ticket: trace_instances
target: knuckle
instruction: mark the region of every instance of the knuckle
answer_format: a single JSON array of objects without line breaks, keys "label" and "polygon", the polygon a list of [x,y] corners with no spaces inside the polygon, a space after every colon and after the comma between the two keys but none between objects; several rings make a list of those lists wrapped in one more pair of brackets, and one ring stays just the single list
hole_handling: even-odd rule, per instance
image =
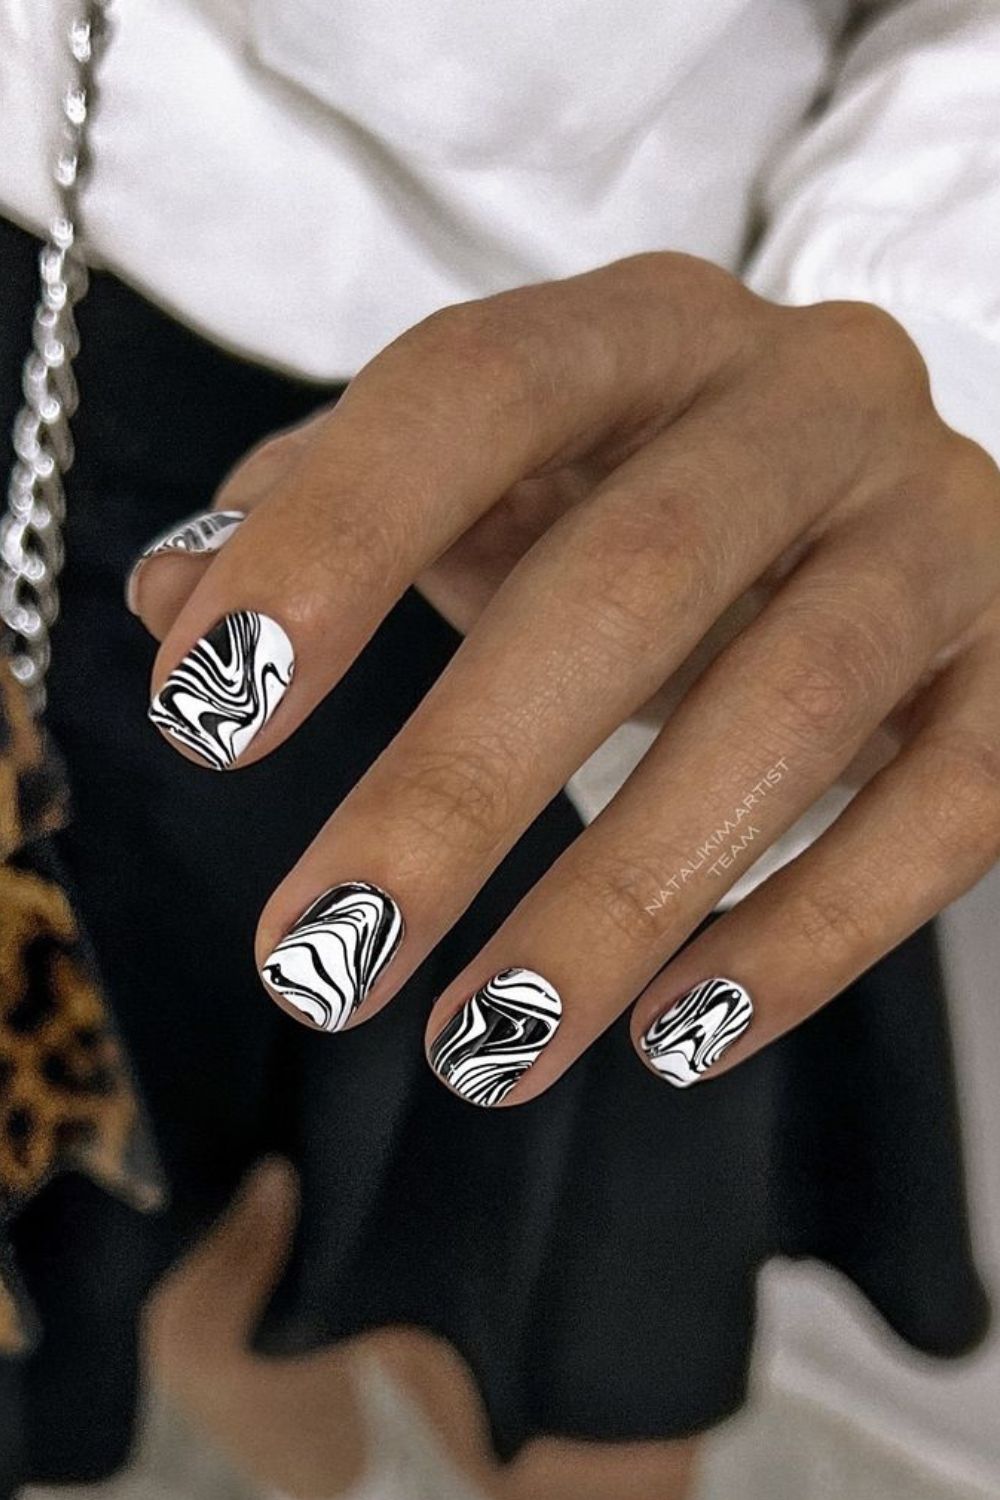
[{"label": "knuckle", "polygon": [[581,592],[597,642],[608,651],[612,662],[640,665],[645,658],[662,661],[664,632],[681,613],[695,612],[716,595],[721,570],[717,547],[695,517],[696,508],[685,503],[680,478],[672,478],[668,486],[650,497],[622,496],[620,502],[612,496],[598,523],[577,538],[577,572],[583,583]]},{"label": "knuckle", "polygon": [[838,300],[820,303],[801,310],[813,340],[816,354],[824,360],[840,356],[855,379],[895,400],[908,395],[923,404],[930,404],[930,388],[927,367],[916,344],[900,323],[889,313],[875,304],[863,301]]},{"label": "knuckle", "polygon": [[[560,282],[512,289],[438,310],[411,331],[420,344],[421,362],[441,362],[447,390],[465,389],[480,403],[485,395],[492,407],[503,413],[511,408],[533,414],[539,402],[551,402],[560,370],[567,380],[574,372],[565,367],[570,355],[582,363],[590,359],[594,350],[603,350],[603,340],[598,336],[596,320],[579,320]],[[434,390],[430,380],[423,381],[426,392]]]},{"label": "knuckle", "polygon": [[432,312],[411,330],[411,336],[432,347],[442,347],[451,355],[466,346],[475,351],[494,346],[506,347],[506,321],[501,315],[503,305],[499,299],[485,298],[447,305]]},{"label": "knuckle", "polygon": [[646,868],[643,860],[611,855],[606,852],[598,859],[587,859],[576,872],[574,898],[578,910],[582,908],[589,942],[605,950],[642,949],[660,935],[662,922],[655,900],[657,887],[662,884],[662,877]]},{"label": "knuckle", "polygon": [[312,594],[319,594],[318,607],[328,616],[330,606],[331,578],[335,579],[338,598],[371,600],[373,581],[392,584],[408,580],[412,569],[410,544],[394,506],[356,505],[337,507],[331,512],[328,493],[318,493],[315,505],[316,519],[289,560],[290,569],[285,591],[292,601],[299,592],[308,592],[308,579],[314,579]]},{"label": "knuckle", "polygon": [[777,719],[784,733],[798,745],[810,746],[820,739],[826,740],[846,735],[854,684],[851,676],[840,663],[835,664],[825,659],[826,645],[822,654],[800,654],[775,669],[773,688],[778,701]]},{"label": "knuckle", "polygon": [[791,645],[785,647],[775,663],[770,686],[774,696],[774,720],[800,750],[815,747],[837,754],[852,743],[892,697],[900,662],[905,650],[901,637],[903,633],[891,610],[874,614],[861,608],[807,623],[794,631]]},{"label": "knuckle", "polygon": [[[942,436],[940,465],[946,481],[946,487],[951,493],[990,497],[996,506],[1000,500],[1000,465],[980,444],[948,427],[942,422]],[[1000,507],[996,515],[1000,521]]]},{"label": "knuckle", "polygon": [[789,918],[818,960],[836,968],[840,962],[854,953],[868,951],[878,921],[876,904],[862,898],[859,889],[853,883],[849,886],[829,882],[821,887],[799,891]]},{"label": "knuckle", "polygon": [[1000,857],[1000,740],[985,734],[946,728],[927,734],[922,747],[921,767],[925,793],[919,801],[922,830],[949,865],[971,856],[993,862]]},{"label": "knuckle", "polygon": [[581,601],[586,609],[590,657],[602,656],[614,670],[623,667],[639,671],[645,659],[657,660],[662,656],[664,628],[668,613],[665,601],[670,597],[670,567],[651,553],[641,553],[631,559],[627,553],[617,550],[607,552],[604,558],[595,558],[588,572],[585,596]]},{"label": "knuckle", "polygon": [[628,671],[636,682],[645,677],[645,666],[656,660],[663,616],[649,595],[635,591],[623,592],[612,588],[591,593],[588,605],[588,634],[583,654],[587,671],[603,681],[624,671]]},{"label": "knuckle", "polygon": [[392,807],[393,820],[425,845],[430,842],[442,847],[445,852],[484,855],[505,842],[505,835],[514,815],[516,761],[498,739],[492,737],[449,744],[447,749],[428,748],[408,754],[403,764],[394,772]]},{"label": "knuckle", "polygon": [[660,250],[640,252],[616,262],[613,268],[617,277],[631,286],[636,296],[648,302],[650,295],[662,295],[664,288],[668,287],[672,298],[683,296],[724,315],[736,308],[749,308],[759,301],[740,279],[729,271],[713,262],[682,251]]},{"label": "knuckle", "polygon": [[434,420],[436,395],[442,391],[447,399],[439,417],[453,428],[456,393],[473,402],[480,402],[485,391],[492,406],[500,412],[524,402],[532,391],[531,373],[540,361],[537,332],[533,336],[531,320],[520,310],[516,292],[440,307],[407,331],[378,358],[384,363],[389,359],[403,359],[406,371],[418,371],[419,400],[426,420]]}]

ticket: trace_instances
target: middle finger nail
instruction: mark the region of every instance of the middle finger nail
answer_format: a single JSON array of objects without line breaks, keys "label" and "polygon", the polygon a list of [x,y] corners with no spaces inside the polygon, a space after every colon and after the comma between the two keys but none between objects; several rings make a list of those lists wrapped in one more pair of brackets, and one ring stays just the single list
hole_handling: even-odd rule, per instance
[{"label": "middle finger nail", "polygon": [[555,988],[539,974],[523,968],[509,968],[498,973],[477,990],[438,1035],[430,1048],[430,1063],[439,1077],[461,1096],[478,1105],[491,1106],[501,1102],[552,1039],[561,1021],[562,1002]]}]

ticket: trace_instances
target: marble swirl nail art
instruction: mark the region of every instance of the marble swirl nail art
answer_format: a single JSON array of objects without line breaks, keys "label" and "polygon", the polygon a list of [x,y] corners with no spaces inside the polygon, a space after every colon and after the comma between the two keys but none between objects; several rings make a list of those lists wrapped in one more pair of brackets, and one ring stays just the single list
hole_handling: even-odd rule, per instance
[{"label": "marble swirl nail art", "polygon": [[155,537],[140,553],[129,574],[126,589],[127,604],[134,614],[137,609],[137,584],[142,567],[152,557],[173,553],[183,553],[197,555],[215,552],[221,548],[245,518],[245,512],[234,510],[221,510],[196,513]]},{"label": "marble swirl nail art", "polygon": [[540,975],[522,967],[503,970],[478,989],[439,1034],[430,1049],[430,1062],[436,1073],[460,1095],[476,1105],[491,1106],[501,1102],[550,1041],[560,1024],[563,1003],[554,987]]},{"label": "marble swirl nail art", "polygon": [[181,744],[195,751],[210,767],[222,770],[233,764],[272,715],[291,682],[294,670],[294,648],[279,623],[258,612],[242,611],[228,615],[191,649],[169,676],[150,706],[149,719]]},{"label": "marble swirl nail art", "polygon": [[365,882],[350,882],[333,887],[315,900],[285,935],[262,966],[260,973],[269,986],[315,1027],[331,1033],[340,1030],[358,1008],[399,947],[405,929],[398,905],[387,893]]},{"label": "marble swirl nail art", "polygon": [[685,1088],[696,1082],[749,1027],[753,1014],[753,1003],[747,991],[740,984],[725,978],[712,978],[694,987],[649,1026],[641,1040],[642,1051],[653,1069],[676,1087]]}]

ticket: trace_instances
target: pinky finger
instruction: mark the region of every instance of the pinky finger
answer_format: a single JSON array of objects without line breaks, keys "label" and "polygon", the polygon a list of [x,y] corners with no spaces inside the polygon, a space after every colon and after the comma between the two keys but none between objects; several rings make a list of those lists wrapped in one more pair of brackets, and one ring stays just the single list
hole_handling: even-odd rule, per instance
[{"label": "pinky finger", "polygon": [[223,483],[210,508],[179,518],[148,542],[134,561],[126,581],[125,596],[128,609],[141,618],[154,637],[161,639],[194,590],[215,553],[222,548],[249,513],[263,501],[304,452],[314,423],[310,422],[272,435],[247,455]]},{"label": "pinky finger", "polygon": [[657,977],[637,1002],[632,1019],[633,1043],[650,1069],[680,1088],[725,1072],[803,1021],[979,879],[1000,857],[1000,652],[993,641],[964,655],[937,681],[924,707],[921,727],[903,751],[863,789],[829,831],[691,943]]}]

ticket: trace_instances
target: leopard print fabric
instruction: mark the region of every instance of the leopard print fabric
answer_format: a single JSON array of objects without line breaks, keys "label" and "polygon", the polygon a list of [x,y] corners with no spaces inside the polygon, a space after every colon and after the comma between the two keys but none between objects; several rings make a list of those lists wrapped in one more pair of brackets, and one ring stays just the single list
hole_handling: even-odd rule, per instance
[{"label": "leopard print fabric", "polygon": [[156,1190],[135,1165],[135,1143],[141,1132],[135,1094],[69,899],[54,874],[46,838],[66,821],[66,795],[58,764],[43,744],[5,660],[0,659],[0,1353],[21,1353],[29,1343],[29,1318],[2,1266],[3,1226],[58,1170],[75,1167],[142,1206],[152,1202]]}]

